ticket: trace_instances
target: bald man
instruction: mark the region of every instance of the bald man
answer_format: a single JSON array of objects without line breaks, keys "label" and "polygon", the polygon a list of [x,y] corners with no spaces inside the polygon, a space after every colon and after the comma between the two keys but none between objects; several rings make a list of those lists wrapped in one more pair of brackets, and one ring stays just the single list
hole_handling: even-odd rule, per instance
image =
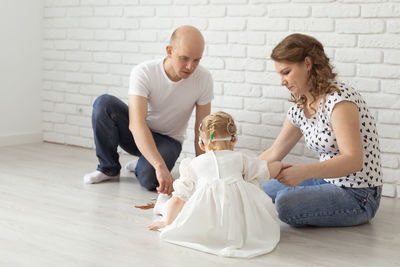
[{"label": "bald man", "polygon": [[199,125],[203,118],[209,114],[213,97],[213,82],[210,74],[206,69],[199,65],[204,49],[204,39],[199,30],[191,26],[182,26],[174,31],[166,48],[167,57],[142,63],[133,68],[130,78],[128,106],[116,97],[107,94],[99,96],[93,105],[92,124],[97,155],[99,162],[97,170],[84,176],[84,182],[90,184],[112,179],[118,179],[121,167],[117,150],[118,145],[130,154],[139,156],[139,161],[128,163],[127,168],[135,172],[137,178],[141,185],[149,190],[156,190],[160,193],[170,194],[173,190],[172,184],[174,180],[170,172],[180,154],[188,122],[195,107],[196,111],[194,147],[197,155],[202,153],[198,145],[198,131]]}]

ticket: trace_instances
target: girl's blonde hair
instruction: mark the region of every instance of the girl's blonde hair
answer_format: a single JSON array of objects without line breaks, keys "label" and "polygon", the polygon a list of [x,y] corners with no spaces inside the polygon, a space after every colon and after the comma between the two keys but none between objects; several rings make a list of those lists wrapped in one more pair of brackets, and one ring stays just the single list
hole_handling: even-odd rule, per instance
[{"label": "girl's blonde hair", "polygon": [[[270,57],[275,61],[279,62],[300,63],[304,62],[305,58],[309,57],[312,63],[312,67],[309,73],[309,78],[310,92],[314,99],[310,100],[312,104],[320,95],[330,94],[334,92],[341,93],[337,86],[333,85],[331,82],[336,78],[337,74],[333,72],[333,67],[330,62],[324,51],[323,45],[315,38],[307,35],[295,33],[297,34],[292,34],[283,39],[273,50]],[[292,95],[289,101],[297,104],[302,109],[307,100],[305,96],[296,96]]]},{"label": "girl's blonde hair", "polygon": [[222,111],[218,111],[205,117],[200,124],[199,129],[200,138],[208,142],[204,144],[209,150],[213,150],[223,148],[221,142],[212,142],[212,138],[220,138],[231,137],[231,141],[235,141],[236,139],[237,128],[233,119],[231,115],[227,113]]}]

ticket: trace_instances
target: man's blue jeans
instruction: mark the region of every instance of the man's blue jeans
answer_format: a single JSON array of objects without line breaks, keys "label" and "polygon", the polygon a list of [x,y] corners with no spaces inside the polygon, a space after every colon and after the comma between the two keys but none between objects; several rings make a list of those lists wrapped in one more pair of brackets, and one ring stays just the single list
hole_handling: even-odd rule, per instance
[{"label": "man's blue jeans", "polygon": [[290,225],[298,227],[303,226],[319,226],[323,227],[346,226],[350,226],[364,224],[370,221],[374,216],[379,206],[381,195],[381,187],[361,188],[344,188],[328,183],[322,179],[307,180],[298,186],[294,187],[288,187],[280,183],[276,179],[271,179],[261,184],[263,189],[272,199],[279,215],[280,220]]},{"label": "man's blue jeans", "polygon": [[[120,173],[121,166],[119,162],[119,155],[117,151],[118,145],[127,152],[133,155],[139,156],[139,160],[135,172],[137,178],[141,185],[149,190],[155,190],[159,184],[156,178],[155,170],[149,162],[142,155],[137,146],[129,128],[129,117],[128,106],[116,97],[105,94],[98,97],[95,101],[93,106],[92,121],[92,125],[94,133],[94,139],[96,147],[96,154],[99,160],[99,164],[97,170],[102,172],[107,175],[114,176]],[[171,171],[175,163],[181,152],[182,146],[180,142],[168,136],[152,132],[153,137],[157,148],[168,168]]]}]

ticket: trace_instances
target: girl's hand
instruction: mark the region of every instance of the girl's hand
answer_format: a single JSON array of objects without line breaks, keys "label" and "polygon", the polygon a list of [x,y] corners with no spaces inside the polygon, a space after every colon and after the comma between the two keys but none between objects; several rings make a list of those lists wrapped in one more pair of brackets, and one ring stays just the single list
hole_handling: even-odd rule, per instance
[{"label": "girl's hand", "polygon": [[277,176],[276,179],[277,180],[281,183],[285,185],[290,187],[294,187],[300,184],[305,180],[306,180],[306,174],[303,169],[302,166],[298,166],[289,164],[284,164],[283,168]]},{"label": "girl's hand", "polygon": [[156,221],[154,222],[150,225],[148,227],[149,230],[157,230],[166,226],[167,225],[165,221]]},{"label": "girl's hand", "polygon": [[295,165],[288,163],[283,163],[282,161],[282,169],[286,169]]}]

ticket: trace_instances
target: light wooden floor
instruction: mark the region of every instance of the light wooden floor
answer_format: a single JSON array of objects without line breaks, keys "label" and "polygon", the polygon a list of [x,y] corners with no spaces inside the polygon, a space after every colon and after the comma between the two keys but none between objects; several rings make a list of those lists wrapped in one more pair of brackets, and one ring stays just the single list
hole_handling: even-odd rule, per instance
[{"label": "light wooden floor", "polygon": [[[281,223],[281,240],[275,252],[249,260],[223,258],[158,241],[158,232],[147,231],[146,227],[153,219],[152,210],[135,209],[133,205],[144,204],[157,194],[143,190],[132,175],[123,170],[120,182],[110,182],[94,185],[86,185],[82,183],[82,175],[94,170],[97,163],[94,150],[44,143],[26,145],[0,148],[0,266],[141,266],[145,267],[160,266],[183,266],[187,267],[206,266],[344,266],[400,266],[400,200],[383,197],[377,217],[369,224],[357,227],[339,228],[293,228]],[[130,159],[125,155],[121,158],[122,166]]]}]

